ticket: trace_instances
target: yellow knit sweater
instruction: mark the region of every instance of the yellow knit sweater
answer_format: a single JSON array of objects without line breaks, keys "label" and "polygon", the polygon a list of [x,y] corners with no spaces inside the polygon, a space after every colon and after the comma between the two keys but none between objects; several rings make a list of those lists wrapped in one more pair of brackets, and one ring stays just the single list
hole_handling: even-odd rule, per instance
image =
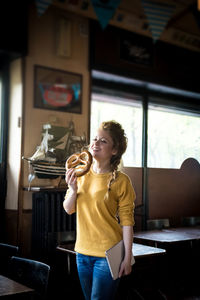
[{"label": "yellow knit sweater", "polygon": [[[94,173],[91,168],[89,172],[84,176],[78,178],[78,187],[76,209],[77,234],[75,247],[75,251],[87,255],[105,257],[105,251],[107,250],[122,239],[122,226],[134,226],[134,220],[133,216],[134,208],[135,192],[128,176],[121,172],[117,171],[117,177],[111,185],[110,191],[108,191],[108,184],[112,173],[98,174]],[[69,195],[67,190],[66,197]]]}]

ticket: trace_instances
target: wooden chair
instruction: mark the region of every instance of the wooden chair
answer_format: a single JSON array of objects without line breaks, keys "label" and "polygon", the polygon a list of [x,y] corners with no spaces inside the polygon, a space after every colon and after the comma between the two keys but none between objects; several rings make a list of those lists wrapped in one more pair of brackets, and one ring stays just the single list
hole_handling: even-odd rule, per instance
[{"label": "wooden chair", "polygon": [[200,216],[192,216],[188,217],[183,217],[181,221],[182,225],[185,226],[195,226],[200,225]]},{"label": "wooden chair", "polygon": [[169,228],[170,226],[170,224],[169,219],[150,219],[148,220],[147,221],[147,230],[151,230],[160,229]]},{"label": "wooden chair", "polygon": [[6,276],[7,276],[9,263],[12,256],[16,256],[17,255],[19,251],[19,248],[20,247],[9,244],[4,243],[0,243],[0,274]]},{"label": "wooden chair", "polygon": [[74,231],[64,231],[62,232],[52,232],[48,233],[48,237],[47,235],[48,241],[48,249],[49,253],[55,252],[57,246],[61,244],[72,243],[70,242],[75,242],[76,238],[76,232]]},{"label": "wooden chair", "polygon": [[42,300],[46,299],[47,295],[47,291],[49,279],[50,270],[50,266],[42,262],[26,258],[13,256],[10,261],[9,270],[8,274],[10,278],[35,290],[35,295],[34,299],[38,299]]}]

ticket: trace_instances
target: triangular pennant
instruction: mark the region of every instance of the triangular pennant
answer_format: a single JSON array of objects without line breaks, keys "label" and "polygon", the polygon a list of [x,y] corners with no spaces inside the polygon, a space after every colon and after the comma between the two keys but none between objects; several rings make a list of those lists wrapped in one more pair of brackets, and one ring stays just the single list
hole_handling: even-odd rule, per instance
[{"label": "triangular pennant", "polygon": [[143,7],[147,18],[152,35],[153,41],[156,42],[159,38],[162,33],[175,10],[175,5],[171,5],[167,3],[160,3],[146,0],[142,0]]},{"label": "triangular pennant", "polygon": [[35,0],[35,3],[37,8],[37,12],[38,16],[39,16],[43,15],[46,10],[52,2],[52,0]]},{"label": "triangular pennant", "polygon": [[121,1],[122,0],[92,0],[92,3],[96,14],[101,25],[102,29],[105,29],[110,20],[114,14],[115,11]]}]

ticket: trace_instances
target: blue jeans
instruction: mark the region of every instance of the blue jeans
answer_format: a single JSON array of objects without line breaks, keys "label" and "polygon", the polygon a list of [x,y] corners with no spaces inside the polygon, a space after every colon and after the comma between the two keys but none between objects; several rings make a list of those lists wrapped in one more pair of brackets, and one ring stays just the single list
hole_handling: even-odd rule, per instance
[{"label": "blue jeans", "polygon": [[112,278],[106,258],[102,257],[89,256],[77,253],[76,257],[78,273],[83,293],[86,300],[110,300],[114,299],[114,298],[120,279],[114,280]]}]

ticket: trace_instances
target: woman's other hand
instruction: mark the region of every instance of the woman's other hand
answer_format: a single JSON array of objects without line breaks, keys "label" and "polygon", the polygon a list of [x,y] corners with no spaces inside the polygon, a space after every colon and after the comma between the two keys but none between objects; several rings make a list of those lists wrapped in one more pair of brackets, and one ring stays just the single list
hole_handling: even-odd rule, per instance
[{"label": "woman's other hand", "polygon": [[131,273],[132,269],[131,263],[126,261],[127,260],[123,260],[120,267],[119,276],[120,277],[127,275],[129,275]]}]

